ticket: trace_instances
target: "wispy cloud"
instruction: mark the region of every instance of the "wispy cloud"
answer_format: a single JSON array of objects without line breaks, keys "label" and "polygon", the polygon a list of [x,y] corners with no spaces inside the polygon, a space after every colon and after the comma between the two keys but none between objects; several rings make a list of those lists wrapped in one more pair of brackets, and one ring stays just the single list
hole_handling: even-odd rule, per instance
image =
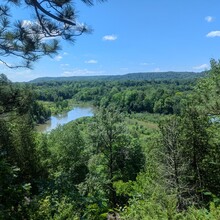
[{"label": "wispy cloud", "polygon": [[105,41],[113,41],[117,40],[117,36],[115,35],[105,35],[105,37],[104,35],[102,39]]},{"label": "wispy cloud", "polygon": [[140,65],[145,66],[149,65],[150,64],[143,62],[145,63],[140,63]]},{"label": "wispy cloud", "polygon": [[58,55],[54,57],[55,62],[56,61],[60,61],[63,57],[60,55]]},{"label": "wispy cloud", "polygon": [[211,22],[215,19],[211,16],[207,16],[206,15],[205,20],[210,23]]},{"label": "wispy cloud", "polygon": [[94,71],[86,69],[75,69],[68,71],[64,71],[62,74],[62,76],[88,76],[101,75],[106,73],[103,71]]},{"label": "wispy cloud", "polygon": [[98,62],[99,61],[95,60],[92,59],[84,62],[87,64],[97,64]]},{"label": "wispy cloud", "polygon": [[69,76],[73,76],[74,75],[72,71],[64,71],[61,75],[61,76],[65,76],[65,77]]},{"label": "wispy cloud", "polygon": [[155,72],[160,72],[162,70],[158,67],[153,70]]},{"label": "wispy cloud", "polygon": [[154,65],[156,63],[152,63],[142,62],[144,63],[140,63],[140,65],[145,66]]},{"label": "wispy cloud", "polygon": [[60,64],[61,67],[68,67],[70,65],[66,63],[67,64]]},{"label": "wispy cloud", "polygon": [[209,65],[207,64],[203,64],[198,66],[193,67],[194,70],[205,70],[209,68]]},{"label": "wispy cloud", "polygon": [[207,37],[220,37],[220,31],[213,31],[209,32],[206,36]]}]

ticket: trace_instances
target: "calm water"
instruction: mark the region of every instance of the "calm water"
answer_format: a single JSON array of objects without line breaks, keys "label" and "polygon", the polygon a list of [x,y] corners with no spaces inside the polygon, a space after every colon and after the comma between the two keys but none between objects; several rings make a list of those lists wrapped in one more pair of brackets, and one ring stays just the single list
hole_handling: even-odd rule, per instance
[{"label": "calm water", "polygon": [[48,132],[55,128],[59,125],[63,125],[73,120],[75,120],[82,117],[89,116],[93,116],[93,109],[90,107],[76,107],[72,110],[71,110],[68,112],[54,116],[51,116],[51,119],[49,120],[45,123],[37,126],[36,128],[38,132]]}]

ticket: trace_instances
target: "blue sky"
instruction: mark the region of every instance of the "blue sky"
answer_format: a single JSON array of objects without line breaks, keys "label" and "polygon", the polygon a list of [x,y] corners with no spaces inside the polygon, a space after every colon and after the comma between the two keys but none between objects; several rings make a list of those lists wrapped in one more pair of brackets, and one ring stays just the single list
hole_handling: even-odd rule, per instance
[{"label": "blue sky", "polygon": [[[172,71],[202,71],[209,68],[209,62],[211,58],[220,59],[220,0],[181,0],[109,0],[103,4],[98,3],[93,7],[88,7],[78,0],[75,4],[79,14],[79,21],[84,22],[91,26],[94,30],[92,34],[84,35],[77,38],[74,45],[66,42],[62,42],[62,50],[60,50],[58,55],[52,58],[46,57],[35,63],[33,70],[21,69],[11,70],[1,65],[1,72],[5,73],[12,81],[27,81],[38,77],[49,76],[64,76],[105,75],[125,74],[135,72]],[[28,11],[23,10],[19,12],[19,9],[13,11],[17,16],[25,20],[29,19]]]}]

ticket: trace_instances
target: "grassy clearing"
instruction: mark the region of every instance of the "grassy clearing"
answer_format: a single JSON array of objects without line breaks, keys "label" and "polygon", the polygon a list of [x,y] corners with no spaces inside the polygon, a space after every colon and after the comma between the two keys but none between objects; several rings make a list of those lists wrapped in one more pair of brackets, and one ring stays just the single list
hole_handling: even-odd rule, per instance
[{"label": "grassy clearing", "polygon": [[155,141],[152,141],[158,139],[159,135],[159,121],[163,119],[165,116],[157,114],[141,113],[133,113],[129,115],[128,116],[126,119],[128,126],[129,130],[133,133],[132,134],[138,138],[141,144],[145,150],[147,150],[149,144],[152,145],[152,143],[155,143]]}]

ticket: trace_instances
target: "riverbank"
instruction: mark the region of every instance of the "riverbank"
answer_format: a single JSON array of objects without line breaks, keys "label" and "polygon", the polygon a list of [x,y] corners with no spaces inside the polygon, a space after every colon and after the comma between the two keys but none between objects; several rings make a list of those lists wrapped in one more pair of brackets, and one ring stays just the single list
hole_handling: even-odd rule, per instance
[{"label": "riverbank", "polygon": [[92,106],[92,104],[87,102],[88,103],[82,102],[80,102],[73,99],[65,99],[67,100],[57,101],[59,102],[43,101],[37,101],[41,104],[47,109],[49,109],[51,111],[51,115],[53,116],[55,115],[62,114],[71,110],[76,106],[81,107],[88,107]]},{"label": "riverbank", "polygon": [[93,107],[84,105],[74,105],[74,106],[70,111],[66,111],[62,113],[60,113],[56,115],[51,116],[51,118],[43,124],[40,124],[36,126],[36,130],[39,132],[48,132],[60,125],[63,125],[69,122],[77,119],[83,117],[90,117],[94,115],[93,111],[94,113]]}]

